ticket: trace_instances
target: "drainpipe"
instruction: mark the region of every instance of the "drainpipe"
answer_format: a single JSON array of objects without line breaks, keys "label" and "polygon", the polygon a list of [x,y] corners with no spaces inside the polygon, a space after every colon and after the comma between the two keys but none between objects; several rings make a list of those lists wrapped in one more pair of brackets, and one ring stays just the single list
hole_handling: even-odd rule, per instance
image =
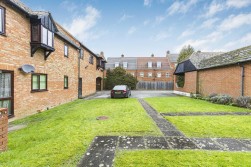
[{"label": "drainpipe", "polygon": [[78,80],[77,78],[78,86],[78,98],[80,99],[81,98],[79,92],[79,85],[80,71],[80,60],[81,48],[79,49],[78,60]]},{"label": "drainpipe", "polygon": [[244,80],[245,74],[244,76],[245,71],[244,64],[239,64],[241,68],[241,96],[244,96]]}]

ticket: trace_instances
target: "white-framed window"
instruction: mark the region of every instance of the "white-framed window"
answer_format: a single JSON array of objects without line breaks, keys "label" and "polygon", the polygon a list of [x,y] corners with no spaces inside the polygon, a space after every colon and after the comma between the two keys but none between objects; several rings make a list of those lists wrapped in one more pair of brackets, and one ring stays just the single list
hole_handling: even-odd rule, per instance
[{"label": "white-framed window", "polygon": [[140,72],[140,77],[144,77],[144,72]]},{"label": "white-framed window", "polygon": [[119,67],[119,62],[115,62],[115,68],[118,67]]},{"label": "white-framed window", "polygon": [[0,6],[0,34],[4,34],[5,32],[5,8],[4,8]]},{"label": "white-framed window", "polygon": [[149,72],[148,75],[148,77],[152,77],[152,72]]},{"label": "white-framed window", "polygon": [[64,56],[67,57],[68,57],[68,49],[69,51],[68,45],[65,44],[64,47]]},{"label": "white-framed window", "polygon": [[152,68],[152,62],[148,62],[148,68]]},{"label": "white-framed window", "polygon": [[126,69],[127,69],[128,65],[128,63],[127,62],[123,62],[123,68]]},{"label": "white-framed window", "polygon": [[42,36],[41,34],[42,38],[42,43],[51,47],[53,47],[54,33],[49,30],[46,28],[42,26],[41,25],[41,30]]},{"label": "white-framed window", "polygon": [[166,73],[166,78],[169,78],[170,77],[170,73]]},{"label": "white-framed window", "polygon": [[161,77],[161,73],[159,71],[157,74],[158,79],[159,78]]},{"label": "white-framed window", "polygon": [[161,62],[157,62],[157,68],[161,68]]}]

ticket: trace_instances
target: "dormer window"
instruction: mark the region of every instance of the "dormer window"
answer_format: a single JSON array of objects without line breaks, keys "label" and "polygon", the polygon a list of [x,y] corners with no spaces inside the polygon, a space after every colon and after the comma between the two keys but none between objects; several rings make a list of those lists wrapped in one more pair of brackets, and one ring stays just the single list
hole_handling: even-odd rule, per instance
[{"label": "dormer window", "polygon": [[152,62],[148,62],[148,68],[152,68]]},{"label": "dormer window", "polygon": [[127,62],[123,62],[123,68],[126,69],[127,69],[128,63]]},{"label": "dormer window", "polygon": [[56,26],[49,12],[40,12],[37,17],[31,18],[30,23],[31,21],[31,54],[32,58],[33,56],[38,49],[40,49],[44,50],[45,61],[48,58],[51,53],[55,51],[54,46],[54,33],[57,31]]},{"label": "dormer window", "polygon": [[115,62],[115,68],[118,67],[119,67],[119,62]]},{"label": "dormer window", "polygon": [[157,62],[157,68],[161,68],[161,62]]},{"label": "dormer window", "polygon": [[0,6],[0,34],[4,34],[5,32],[5,8],[4,8]]}]

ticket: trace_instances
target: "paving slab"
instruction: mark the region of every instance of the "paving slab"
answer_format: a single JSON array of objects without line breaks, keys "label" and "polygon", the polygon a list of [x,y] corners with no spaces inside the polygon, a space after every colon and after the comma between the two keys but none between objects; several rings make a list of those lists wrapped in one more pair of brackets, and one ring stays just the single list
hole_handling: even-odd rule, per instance
[{"label": "paving slab", "polygon": [[215,142],[211,139],[209,138],[193,138],[191,139],[200,149],[211,150],[224,150],[224,147],[221,147]]},{"label": "paving slab", "polygon": [[188,138],[184,137],[166,137],[166,140],[170,146],[174,149],[199,149],[193,142],[193,141]]},{"label": "paving slab", "polygon": [[84,156],[81,160],[78,166],[81,167],[96,167],[103,166],[107,167],[108,166],[112,166],[116,148],[118,140],[118,137],[116,136],[98,136],[97,138],[96,136],[93,142]]},{"label": "paving slab", "polygon": [[124,136],[120,136],[119,139],[119,143],[118,148],[121,149],[145,149],[145,145],[144,138],[142,137],[137,137],[139,136],[134,137]]},{"label": "paving slab", "polygon": [[146,148],[149,149],[171,149],[171,148],[168,144],[164,137],[156,137],[148,136],[150,137],[145,137],[144,139],[146,144]]},{"label": "paving slab", "polygon": [[220,138],[216,139],[212,139],[221,145],[226,151],[248,151],[249,149],[246,145],[239,141],[235,139],[225,138]]},{"label": "paving slab", "polygon": [[170,137],[185,137],[184,134],[179,131],[163,131],[161,132],[165,135],[163,136]]}]

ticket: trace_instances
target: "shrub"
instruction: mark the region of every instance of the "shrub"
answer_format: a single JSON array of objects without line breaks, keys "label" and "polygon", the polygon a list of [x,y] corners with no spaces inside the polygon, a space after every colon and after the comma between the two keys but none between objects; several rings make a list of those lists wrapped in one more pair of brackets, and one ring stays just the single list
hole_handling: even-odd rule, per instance
[{"label": "shrub", "polygon": [[208,97],[211,98],[217,96],[217,94],[215,93],[210,94]]},{"label": "shrub", "polygon": [[183,75],[177,75],[177,86],[181,88],[185,87],[184,86],[185,80],[185,76]]},{"label": "shrub", "polygon": [[245,96],[241,96],[237,98],[236,101],[236,105],[240,107],[244,107],[248,108],[250,105],[251,101],[251,97]]},{"label": "shrub", "polygon": [[227,95],[217,95],[210,98],[210,100],[211,102],[219,104],[225,104],[223,105],[230,104],[231,104],[233,100],[233,98],[231,96]]}]

